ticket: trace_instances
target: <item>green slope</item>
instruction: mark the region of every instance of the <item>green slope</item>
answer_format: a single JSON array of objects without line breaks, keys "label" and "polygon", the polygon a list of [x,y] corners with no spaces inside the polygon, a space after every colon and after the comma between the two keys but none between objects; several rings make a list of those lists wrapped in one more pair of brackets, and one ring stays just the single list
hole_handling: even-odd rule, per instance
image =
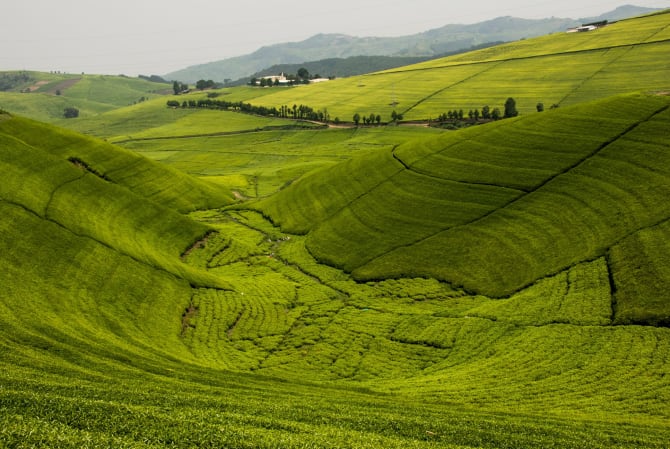
[{"label": "green slope", "polygon": [[179,256],[195,241],[209,231],[206,227],[190,220],[178,213],[200,208],[219,206],[232,203],[230,195],[214,187],[102,142],[25,119],[11,117],[0,121],[0,141],[3,147],[1,158],[3,180],[0,195],[3,201],[21,207],[47,222],[56,223],[76,235],[87,237],[142,262],[188,277],[195,283],[204,282],[179,261]]},{"label": "green slope", "polygon": [[21,72],[0,72],[0,78],[18,79],[0,92],[0,107],[11,112],[43,121],[61,123],[67,125],[68,121],[63,118],[64,107],[74,107],[80,111],[80,118],[91,117],[104,112],[163,96],[171,91],[171,86],[167,84],[151,82],[144,79],[121,76],[97,75],[76,75],[23,71]]},{"label": "green slope", "polygon": [[[527,193],[520,189],[467,184],[414,172],[404,165],[427,142],[438,155],[442,143],[460,134],[374,150],[286,188],[273,205],[292,227],[304,226],[307,236],[284,235],[255,212],[217,209],[194,211],[187,217],[176,212],[190,210],[178,197],[196,189],[192,202],[202,209],[227,204],[230,199],[205,184],[155,164],[100,141],[23,119],[1,116],[0,255],[0,443],[12,447],[388,447],[392,448],[475,447],[663,447],[670,436],[668,357],[670,336],[667,329],[648,326],[615,325],[662,318],[654,287],[638,282],[628,271],[644,261],[663,271],[662,251],[655,245],[665,241],[665,225],[626,236],[611,253],[575,264],[501,300],[470,294],[433,279],[404,279],[359,283],[343,272],[317,263],[306,249],[316,228],[307,225],[312,199],[324,199],[311,217],[329,221],[339,206],[366,199],[361,193],[378,189],[391,204],[425,201],[411,212],[414,224],[421,222],[429,205],[446,210],[433,222],[466,220]],[[625,97],[589,107],[593,110],[617,104],[628,109],[622,122],[632,128],[637,108],[649,115],[668,104],[665,98]],[[651,153],[663,120],[652,119],[635,127]],[[461,202],[425,193],[456,191]],[[482,139],[503,124],[475,128]],[[615,264],[616,299],[613,303],[610,270]],[[526,120],[504,123],[518,131]],[[570,116],[567,109],[546,116]]]},{"label": "green slope", "polygon": [[[80,130],[113,139],[165,163],[160,165],[105,142],[22,118],[0,115],[0,447],[248,447],[665,448],[670,438],[670,303],[668,299],[668,152],[669,96],[629,94],[453,132],[404,127],[313,131],[272,130],[250,134],[202,135],[242,130],[274,119],[225,118],[216,111],[170,110],[160,98],[67,124]],[[469,55],[480,65],[461,60],[402,74],[421,73],[427,86],[395,84],[395,95],[412,100],[418,110],[446,92],[436,80],[454,65],[477,81],[483,64],[516,73],[523,61],[529,74],[545,69],[545,83],[577,94],[562,104],[660,84],[667,71],[662,43],[639,44],[644,35],[666,40],[668,14],[638,22],[632,33],[625,23],[578,37],[572,54],[564,54],[569,37],[560,35]],[[234,205],[230,193],[165,165],[204,176],[245,178],[251,197],[282,191],[253,204]],[[329,108],[388,102],[386,94],[354,97],[366,88],[356,86],[337,97],[323,97]],[[568,65],[543,65],[548,61],[594,56],[608,45],[609,57],[597,61],[570,81]],[[272,98],[276,91],[245,88],[227,92],[230,99]],[[489,98],[496,87],[490,79],[484,85],[469,84],[474,104]],[[587,85],[606,73],[610,81]],[[501,49],[514,57],[500,60]]]},{"label": "green slope", "polygon": [[[19,117],[13,117],[0,122],[0,131],[4,137],[18,140],[22,144],[37,148],[36,151],[47,151],[49,155],[64,160],[74,160],[82,162],[89,172],[97,174],[102,178],[129,189],[135,193],[182,212],[225,205],[232,202],[232,195],[208,183],[184,175],[178,171],[150,161],[132,152],[116,147],[97,139],[86,137],[74,132]],[[34,156],[26,154],[29,158]]]},{"label": "green slope", "polygon": [[504,296],[580,262],[603,256],[624,238],[664,222],[670,215],[663,199],[668,192],[667,154],[668,98],[660,96],[630,95],[470,129],[424,141],[419,140],[400,146],[392,152],[381,152],[311,175],[257,206],[290,232],[308,233],[307,246],[318,259],[353,272],[358,279],[425,276],[438,278],[486,295]]},{"label": "green slope", "polygon": [[534,112],[537,104],[565,106],[637,90],[660,90],[668,88],[668,63],[665,57],[670,47],[670,14],[666,12],[618,22],[589,33],[560,33],[525,40],[382,72],[291,89],[276,89],[272,95],[265,94],[251,103],[268,106],[287,104],[306,104],[316,109],[327,109],[331,116],[350,121],[355,113],[365,115],[380,114],[384,122],[390,121],[393,110],[404,114],[404,120],[427,120],[452,110],[480,109],[486,105],[501,108],[508,97],[515,97],[520,113],[525,114]]}]

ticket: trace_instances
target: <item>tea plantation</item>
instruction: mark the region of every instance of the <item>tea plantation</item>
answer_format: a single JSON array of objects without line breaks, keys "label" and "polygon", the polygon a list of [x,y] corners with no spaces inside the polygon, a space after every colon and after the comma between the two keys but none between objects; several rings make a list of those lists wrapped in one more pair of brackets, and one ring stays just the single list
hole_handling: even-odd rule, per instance
[{"label": "tea plantation", "polygon": [[[407,118],[426,118],[449,106],[470,108],[514,95],[522,103],[520,116],[453,131],[419,126],[333,127],[229,111],[166,107],[166,98],[158,94],[128,107],[129,96],[155,87],[147,81],[122,80],[129,90],[102,89],[110,79],[87,75],[75,83],[56,77],[40,89],[63,88],[63,94],[1,93],[0,134],[0,448],[667,448],[670,440],[670,158],[670,100],[666,57],[669,13],[616,23],[591,34],[546,36],[383,73],[294,89],[222,89],[226,99],[272,105],[302,103],[349,115],[363,107],[390,112],[389,98],[394,95]],[[79,120],[56,119],[47,108],[78,96],[90,106]],[[21,117],[36,113],[71,130]],[[534,113],[535,102],[560,103],[560,107]],[[205,98],[204,91],[183,98]]]}]

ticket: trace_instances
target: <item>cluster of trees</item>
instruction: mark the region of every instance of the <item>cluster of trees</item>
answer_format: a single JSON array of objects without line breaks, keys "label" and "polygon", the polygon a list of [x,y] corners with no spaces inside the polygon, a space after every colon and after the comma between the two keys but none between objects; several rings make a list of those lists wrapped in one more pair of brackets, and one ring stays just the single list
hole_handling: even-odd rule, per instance
[{"label": "cluster of trees", "polygon": [[314,109],[306,105],[294,105],[291,107],[284,105],[279,108],[278,112],[279,112],[278,116],[284,118],[291,118],[323,122],[325,123],[331,120],[327,109],[323,111]]},{"label": "cluster of trees", "polygon": [[[206,80],[202,79],[197,81],[195,86],[198,90],[202,90],[216,88],[221,87],[224,85],[211,80]],[[189,92],[190,88],[187,83],[183,83],[179,81],[173,81],[173,91],[175,95]]]},{"label": "cluster of trees", "polygon": [[219,110],[229,110],[267,117],[275,117],[290,118],[323,122],[328,122],[330,117],[327,111],[316,110],[306,105],[294,105],[291,107],[284,105],[279,108],[273,107],[257,106],[242,102],[233,102],[222,100],[216,100],[212,98],[192,100],[180,102],[176,100],[171,100],[167,101],[167,106],[173,108],[201,108]]},{"label": "cluster of trees", "polygon": [[188,84],[182,83],[179,81],[173,81],[173,91],[175,95],[179,95],[179,94],[188,92],[189,88]]},{"label": "cluster of trees", "polygon": [[0,73],[0,91],[7,91],[12,89],[20,85],[25,84],[34,80],[30,74],[26,72],[8,72],[4,73]]},{"label": "cluster of trees", "polygon": [[76,108],[72,107],[68,107],[64,109],[64,113],[63,114],[65,118],[77,118],[79,115],[79,110]]},{"label": "cluster of trees", "polygon": [[[367,116],[356,113],[352,116],[352,120],[355,126],[359,126],[362,122],[363,125],[379,125],[382,123],[382,119],[381,115],[372,113]],[[403,119],[403,115],[394,111],[391,114],[391,122],[397,122]],[[336,119],[338,122],[340,121]]]},{"label": "cluster of trees", "polygon": [[201,79],[196,82],[196,88],[199,90],[209,89],[214,88],[218,86],[219,85],[212,80],[207,80]]},{"label": "cluster of trees", "polygon": [[[467,117],[469,121],[490,120],[498,120],[502,118],[509,118],[518,116],[518,112],[516,108],[516,102],[513,98],[509,97],[504,104],[504,112],[501,112],[500,108],[496,107],[492,109],[487,105],[483,106],[481,110],[477,109],[473,109],[469,110]],[[442,123],[449,121],[453,122],[465,120],[465,113],[462,109],[449,111],[438,116],[437,121]]]},{"label": "cluster of trees", "polygon": [[356,126],[358,126],[362,120],[364,125],[371,125],[376,123],[378,126],[381,122],[381,115],[372,113],[368,116],[362,116],[358,113],[355,113],[353,117],[353,121]]}]

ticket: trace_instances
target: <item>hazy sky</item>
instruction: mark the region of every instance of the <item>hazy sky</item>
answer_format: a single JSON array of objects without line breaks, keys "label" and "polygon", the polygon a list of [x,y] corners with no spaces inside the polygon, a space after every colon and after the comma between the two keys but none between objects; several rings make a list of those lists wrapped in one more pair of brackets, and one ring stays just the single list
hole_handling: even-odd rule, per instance
[{"label": "hazy sky", "polygon": [[[11,1],[2,6],[0,13],[0,70],[26,69],[31,70],[137,75],[163,74],[193,65],[250,53],[262,46],[305,39],[317,33],[342,33],[357,36],[396,36],[416,33],[454,23],[472,23],[507,15],[525,18],[561,17],[578,18],[598,15],[625,4],[627,0],[556,0],[542,1],[520,0],[472,0],[468,1],[430,0],[320,0],[305,1],[259,0],[226,2],[210,0],[167,1],[151,0],[41,0]],[[628,0],[632,5],[670,9],[670,0]]]}]

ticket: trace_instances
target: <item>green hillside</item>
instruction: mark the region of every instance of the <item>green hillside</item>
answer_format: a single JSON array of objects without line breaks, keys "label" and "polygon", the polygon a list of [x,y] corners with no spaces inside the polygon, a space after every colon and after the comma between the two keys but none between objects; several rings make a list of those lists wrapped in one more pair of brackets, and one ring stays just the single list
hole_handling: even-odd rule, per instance
[{"label": "green hillside", "polygon": [[[86,76],[57,95],[13,92],[0,94],[0,445],[1,448],[573,448],[666,448],[670,439],[670,204],[670,100],[666,57],[670,13],[617,23],[592,33],[552,35],[386,73],[291,89],[238,88],[149,98],[136,104],[118,95],[119,77]],[[522,115],[453,131],[419,126],[325,127],[281,118],[245,115],[240,112],[166,106],[167,99],[196,102],[211,94],[259,105],[306,104],[340,114],[379,112],[395,97],[409,119],[458,106],[458,97],[480,106],[514,96]],[[57,111],[63,99],[77,99],[90,107],[79,119],[55,119],[45,104]],[[55,126],[20,117],[19,110],[55,122]],[[537,100],[561,107],[534,113]],[[131,80],[127,96],[149,87]],[[43,81],[67,82],[53,73]]]},{"label": "green hillside", "polygon": [[670,13],[665,13],[621,21],[591,32],[581,33],[560,33],[516,42],[391,70],[288,90],[279,88],[271,95],[265,95],[253,103],[266,106],[297,103],[309,105],[317,109],[327,108],[331,116],[349,121],[356,112],[367,116],[371,113],[380,114],[384,122],[390,121],[392,111],[404,114],[405,120],[433,120],[446,111],[480,109],[484,106],[501,107],[509,96],[515,98],[521,114],[534,112],[537,104],[565,106],[637,90],[668,89],[668,62],[666,57],[670,48]]},{"label": "green hillside", "polygon": [[[0,190],[3,201],[22,208],[44,220],[61,226],[78,236],[84,236],[142,262],[188,277],[189,268],[179,262],[179,256],[193,241],[207,233],[207,228],[183,217],[179,212],[187,212],[199,208],[220,206],[232,203],[231,195],[214,187],[102,142],[25,119],[11,117],[0,121],[0,140],[3,146],[2,159],[3,184]],[[198,277],[192,277],[192,283],[202,282]]]},{"label": "green hillside", "polygon": [[64,109],[70,107],[78,109],[81,117],[89,117],[97,114],[165,95],[173,90],[171,85],[149,81],[145,79],[122,76],[57,74],[53,73],[22,71],[20,72],[0,72],[0,108],[11,112],[43,121],[67,124],[63,117]]},{"label": "green hillside", "polygon": [[[670,100],[665,96],[627,95],[469,129],[424,141],[414,141],[387,152],[378,152],[365,158],[357,158],[330,169],[317,172],[259,204],[260,208],[287,232],[308,233],[307,247],[317,259],[351,272],[359,279],[428,276],[489,296],[505,296],[576,264],[606,256],[612,251],[619,254],[621,240],[645,230],[654,230],[670,217],[670,210],[664,206],[668,183],[667,136]],[[657,310],[660,315],[653,319],[666,320],[670,315],[667,306]],[[616,278],[632,280],[630,275],[613,273]]]},{"label": "green hillside", "polygon": [[[266,212],[308,235],[285,235],[254,211],[210,209],[231,202],[210,186],[98,140],[5,114],[0,124],[3,149],[0,236],[3,289],[0,314],[2,443],[19,447],[310,447],[663,447],[670,437],[667,328],[668,304],[657,292],[667,290],[663,246],[667,240],[664,209],[649,206],[665,193],[662,130],[667,128],[669,99],[661,96],[629,95],[578,107],[564,109],[373,150],[302,180],[259,204]],[[606,248],[554,270],[551,259],[540,256],[537,270],[553,270],[503,299],[491,299],[427,277],[357,283],[345,272],[317,263],[310,254],[330,220],[343,220],[342,228],[360,229],[346,217],[360,215],[359,223],[383,213],[373,226],[393,225],[398,238],[445,223],[481,225],[501,214],[506,230],[488,232],[513,236],[513,213],[534,219],[524,229],[541,227],[543,210],[554,211],[559,193],[551,185],[566,186],[584,212],[571,205],[573,223],[558,221],[550,229],[560,249],[580,249],[584,239],[574,237],[572,247],[560,239],[579,236],[579,222],[596,226],[590,236],[622,234]],[[502,176],[499,184],[483,181],[494,168],[480,163],[480,183],[439,175],[441,157],[459,144],[480,148],[491,145],[488,155],[505,151],[503,134],[518,141],[523,133],[545,143],[535,155],[529,147],[508,165],[522,174],[512,187]],[[607,169],[634,178],[629,187],[597,190]],[[194,189],[202,193],[189,217],[176,213],[188,210],[178,198]],[[576,123],[600,115],[600,130],[589,137]],[[588,201],[613,209],[617,224],[591,211]],[[521,261],[543,253],[541,236],[535,246],[518,255]],[[394,266],[382,257],[359,269]],[[417,244],[398,256],[392,251],[385,254],[403,263]],[[416,256],[409,269],[421,269],[430,259]],[[525,200],[546,205],[531,212],[521,208]],[[448,249],[432,267],[448,267]],[[350,241],[345,254],[359,254],[356,242]],[[496,267],[493,251],[482,270]],[[563,148],[547,136],[560,134]],[[162,170],[172,174],[163,181],[155,174]],[[590,181],[583,189],[575,177]],[[463,160],[477,167],[476,157]],[[350,213],[335,210],[343,203]],[[436,218],[425,220],[432,207]]]}]

